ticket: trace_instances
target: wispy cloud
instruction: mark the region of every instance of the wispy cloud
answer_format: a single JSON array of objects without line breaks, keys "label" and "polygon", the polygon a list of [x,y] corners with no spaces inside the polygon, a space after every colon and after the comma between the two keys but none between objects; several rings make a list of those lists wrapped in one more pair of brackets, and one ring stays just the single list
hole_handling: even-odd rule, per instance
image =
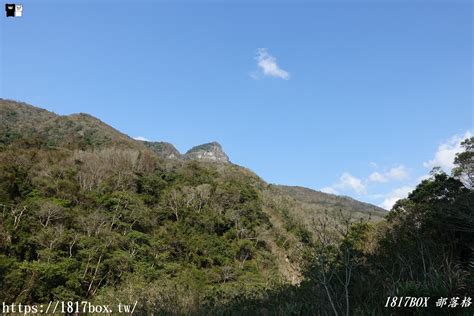
[{"label": "wispy cloud", "polygon": [[148,139],[142,136],[136,136],[138,137],[133,137],[133,139],[141,141],[150,141]]},{"label": "wispy cloud", "polygon": [[387,177],[382,174],[378,172],[374,172],[369,176],[369,180],[373,182],[380,182],[380,183],[384,182],[388,182],[388,181]]},{"label": "wispy cloud", "polygon": [[366,194],[366,187],[363,183],[361,179],[355,177],[348,173],[344,173],[340,178],[340,180],[338,184],[337,185],[341,188],[346,189],[350,189],[354,191],[359,194]]},{"label": "wispy cloud", "polygon": [[389,182],[393,180],[399,181],[407,179],[409,177],[409,173],[407,169],[402,165],[400,165],[400,166],[392,168],[386,172],[381,173],[379,172],[373,172],[373,173],[369,175],[368,179],[372,182],[384,183]]},{"label": "wispy cloud", "polygon": [[411,191],[413,191],[414,188],[410,186],[404,186],[395,189],[388,193],[385,197],[383,201],[379,206],[387,210],[390,210],[396,202],[400,199],[406,198]]},{"label": "wispy cloud", "polygon": [[[369,162],[371,168],[375,169],[367,177],[357,178],[346,172],[332,185],[319,189],[323,192],[335,194],[347,194],[356,193],[356,198],[372,201],[381,207],[390,210],[397,200],[405,198],[414,190],[416,186],[424,180],[428,179],[432,176],[423,173],[427,171],[419,167],[414,169],[408,168],[401,164],[391,168],[385,168],[374,162]],[[454,135],[440,144],[434,154],[434,158],[422,164],[426,168],[441,167],[445,172],[450,173],[454,166],[454,161],[456,154],[464,150],[460,143],[467,138],[473,137],[474,133],[472,130],[464,133]]]},{"label": "wispy cloud", "polygon": [[441,167],[444,171],[449,173],[454,167],[454,163],[455,155],[463,150],[461,143],[464,139],[474,136],[471,131],[467,131],[464,135],[454,135],[446,141],[439,146],[437,150],[433,159],[423,163],[423,166],[429,168],[437,167]]},{"label": "wispy cloud", "polygon": [[[275,57],[270,54],[266,48],[259,48],[257,51],[257,55],[255,59],[257,60],[257,65],[261,73],[265,76],[275,77],[287,80],[290,78],[290,74],[286,71],[280,68]],[[254,79],[259,79],[259,74],[254,72],[249,75]]]},{"label": "wispy cloud", "polygon": [[321,188],[320,191],[325,193],[332,194],[336,194],[336,195],[340,193],[334,188],[329,186],[327,187]]},{"label": "wispy cloud", "polygon": [[346,172],[341,175],[341,176],[337,182],[331,186],[325,187],[321,189],[322,192],[334,194],[339,194],[339,190],[349,190],[354,192],[358,194],[366,194],[367,192],[366,187],[362,180]]}]

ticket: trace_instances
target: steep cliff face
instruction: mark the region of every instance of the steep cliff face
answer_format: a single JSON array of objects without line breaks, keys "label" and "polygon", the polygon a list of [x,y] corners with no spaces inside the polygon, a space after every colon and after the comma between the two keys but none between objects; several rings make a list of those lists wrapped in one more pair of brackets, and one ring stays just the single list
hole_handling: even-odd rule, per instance
[{"label": "steep cliff face", "polygon": [[212,162],[230,163],[229,158],[223,150],[221,145],[215,141],[210,143],[202,144],[203,145],[196,146],[189,150],[184,156],[185,159],[190,160],[198,160]]}]

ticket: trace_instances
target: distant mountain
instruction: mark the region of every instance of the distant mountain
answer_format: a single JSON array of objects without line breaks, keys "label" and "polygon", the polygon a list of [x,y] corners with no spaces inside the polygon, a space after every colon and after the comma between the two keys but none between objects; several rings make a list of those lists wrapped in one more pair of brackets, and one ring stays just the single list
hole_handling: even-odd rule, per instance
[{"label": "distant mountain", "polygon": [[[143,150],[148,149],[163,159],[180,160],[196,160],[206,162],[230,163],[230,160],[220,144],[216,142],[211,142],[193,147],[183,155],[171,144],[166,142],[155,142],[135,140],[94,117],[84,113],[62,116],[46,110],[35,107],[25,103],[8,100],[0,99],[0,143],[5,145],[21,139],[28,141],[40,141],[44,146],[53,147],[66,147],[72,149],[97,149],[109,147]],[[302,187],[294,186],[275,185],[271,187],[283,194],[293,198],[307,210],[307,218],[316,212],[343,210],[351,213],[356,216],[360,216],[369,214],[376,219],[384,216],[385,210],[373,205],[355,200],[349,197],[328,194]]]},{"label": "distant mountain", "polygon": [[54,113],[22,102],[0,99],[0,144],[7,144],[20,139],[24,139],[29,141],[40,140],[45,146],[54,147],[63,147],[84,149],[112,147],[129,148],[142,150],[148,148],[162,158],[171,159],[200,160],[210,162],[230,162],[221,145],[216,142],[204,144],[194,147],[183,156],[172,144],[165,142],[153,142],[136,140],[124,134],[91,115],[82,113],[63,116]]},{"label": "distant mountain", "polygon": [[[258,293],[264,287],[269,290],[288,283],[297,284],[302,280],[303,253],[312,246],[315,234],[313,220],[327,215],[336,224],[339,211],[357,218],[371,216],[373,220],[380,220],[385,213],[375,206],[345,197],[339,197],[299,187],[270,185],[246,168],[232,164],[219,143],[213,142],[194,147],[183,155],[171,144],[164,142],[146,142],[135,140],[90,115],[78,114],[63,116],[20,102],[0,100],[0,206],[4,207],[0,219],[0,251],[8,259],[0,258],[0,295],[10,300],[50,301],[58,298],[70,300],[95,299],[100,295],[125,301],[131,292],[138,299],[144,298],[151,302],[161,302],[159,297],[170,297],[159,308],[172,311],[177,303],[181,301],[180,313],[169,312],[164,314],[192,314],[188,303],[208,300],[231,301],[245,284],[245,293]],[[139,314],[152,314],[145,303]]]},{"label": "distant mountain", "polygon": [[230,163],[229,157],[227,155],[223,150],[221,145],[219,143],[215,142],[208,143],[196,146],[192,148],[183,155],[170,143],[164,142],[159,142],[141,141],[145,146],[150,149],[159,156],[166,159],[187,160],[196,160],[208,162]]},{"label": "distant mountain", "polygon": [[185,159],[192,160],[199,160],[211,162],[217,162],[228,163],[230,162],[229,158],[223,150],[221,145],[215,141],[210,143],[202,144],[203,145],[196,146],[191,149],[184,155]]},{"label": "distant mountain", "polygon": [[315,205],[319,210],[330,209],[349,209],[354,212],[372,213],[375,215],[385,215],[387,211],[377,206],[367,203],[359,201],[347,196],[341,196],[322,192],[299,186],[294,186],[276,185],[277,188],[299,201],[309,205]]},{"label": "distant mountain", "polygon": [[346,196],[341,196],[325,193],[307,188],[298,186],[272,185],[271,186],[274,190],[288,196],[292,197],[296,202],[300,204],[299,207],[296,207],[297,211],[296,217],[301,219],[304,224],[310,225],[313,218],[319,217],[322,213],[327,213],[331,216],[336,217],[338,212],[342,212],[347,216],[357,219],[362,218],[369,219],[373,221],[379,221],[387,214],[386,210],[377,206],[368,203],[362,202]]},{"label": "distant mountain", "polygon": [[0,99],[0,144],[7,144],[20,139],[31,141],[41,141],[45,146],[54,147],[58,147],[79,148],[83,149],[90,148],[121,147],[139,149],[144,149],[145,147],[142,143],[138,142],[108,125],[100,120],[90,115],[81,113],[64,116],[61,116],[49,111],[32,106],[24,103]]},{"label": "distant mountain", "polygon": [[[0,99],[0,146],[22,139],[30,141],[37,140],[47,147],[65,147],[75,149],[96,149],[108,147],[125,148],[140,150],[149,149],[163,159],[180,160],[196,160],[206,162],[230,163],[230,159],[218,142],[212,142],[196,146],[187,151],[183,156],[171,143],[143,141],[136,140],[124,134],[91,115],[82,113],[63,116],[22,102]],[[313,212],[332,211],[341,209],[359,216],[369,214],[376,218],[380,218],[385,215],[385,210],[376,206],[358,201],[348,197],[329,194],[297,186],[272,185],[271,187],[281,193],[291,197]]]},{"label": "distant mountain", "polygon": [[[35,139],[50,147],[61,147],[85,149],[95,149],[109,147],[127,148],[141,150],[149,149],[163,159],[180,160],[196,160],[208,162],[231,163],[219,142],[211,142],[193,147],[183,155],[171,144],[166,142],[155,142],[135,140],[94,117],[84,113],[62,116],[54,113],[22,102],[0,99],[0,144],[7,144],[20,139],[24,139],[30,141]],[[302,187],[294,186],[274,185],[278,191],[293,198],[297,201],[317,212],[341,209],[357,214],[371,214],[378,219],[385,214],[385,210],[376,206],[358,201],[348,197],[332,195]]]},{"label": "distant mountain", "polygon": [[159,156],[163,158],[170,159],[180,159],[183,157],[182,156],[178,150],[171,143],[163,142],[157,142],[143,141],[146,147],[150,149]]}]

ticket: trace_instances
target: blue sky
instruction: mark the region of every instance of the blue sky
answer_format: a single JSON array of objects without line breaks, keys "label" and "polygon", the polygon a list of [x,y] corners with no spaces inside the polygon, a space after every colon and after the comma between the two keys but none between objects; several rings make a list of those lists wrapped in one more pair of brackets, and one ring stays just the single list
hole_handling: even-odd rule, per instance
[{"label": "blue sky", "polygon": [[449,170],[454,153],[459,149],[459,141],[473,130],[473,7],[471,1],[320,1],[233,1],[222,3],[215,1],[136,1],[24,1],[23,18],[0,18],[1,36],[0,95],[4,98],[20,100],[62,114],[87,112],[131,136],[172,142],[182,153],[195,145],[215,140],[221,143],[233,162],[250,168],[268,182],[304,186],[350,196],[388,208],[396,198],[404,196],[436,164]]}]

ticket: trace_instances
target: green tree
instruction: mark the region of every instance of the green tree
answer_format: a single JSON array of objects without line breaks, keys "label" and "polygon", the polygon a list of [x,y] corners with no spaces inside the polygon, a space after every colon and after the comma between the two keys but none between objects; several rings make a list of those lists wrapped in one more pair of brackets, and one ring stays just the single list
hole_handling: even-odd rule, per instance
[{"label": "green tree", "polygon": [[474,188],[474,137],[466,139],[460,144],[464,147],[464,151],[457,154],[454,162],[456,166],[453,170],[453,175],[458,178],[470,189]]}]

